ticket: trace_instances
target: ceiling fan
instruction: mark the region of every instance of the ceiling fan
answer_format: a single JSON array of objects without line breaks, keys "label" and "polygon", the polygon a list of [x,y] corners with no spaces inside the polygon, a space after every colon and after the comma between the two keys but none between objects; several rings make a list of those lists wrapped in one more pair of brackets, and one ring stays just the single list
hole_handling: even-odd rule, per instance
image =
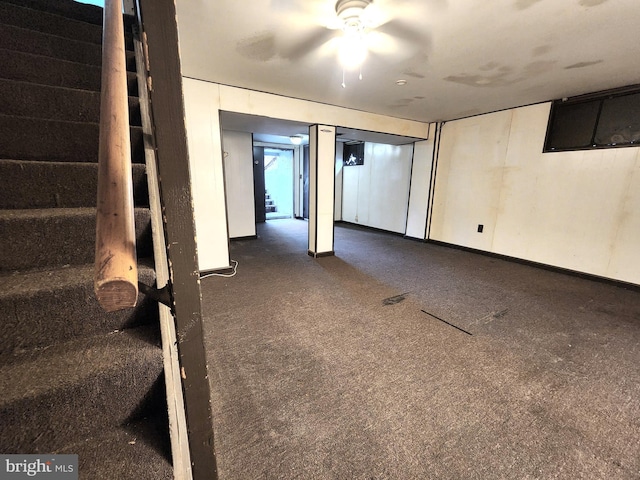
[{"label": "ceiling fan", "polygon": [[[283,58],[293,61],[299,60],[322,48],[336,54],[339,62],[345,70],[357,70],[362,66],[369,53],[381,57],[395,55],[410,55],[427,49],[429,45],[428,32],[421,31],[412,26],[410,20],[413,14],[406,14],[414,8],[408,2],[385,0],[337,0],[330,15],[326,15],[322,18],[313,20],[317,27],[307,33],[291,47],[281,52]],[[405,19],[398,17],[399,11],[405,12]],[[405,3],[405,9],[398,8],[397,3]],[[395,18],[391,12],[392,4],[394,8]]]},{"label": "ceiling fan", "polygon": [[341,64],[344,68],[352,68],[361,66],[365,59],[368,49],[365,38],[366,28],[370,27],[372,22],[365,13],[368,7],[372,4],[372,0],[338,0],[335,6],[337,16],[340,21],[343,34],[338,53],[338,57]]}]

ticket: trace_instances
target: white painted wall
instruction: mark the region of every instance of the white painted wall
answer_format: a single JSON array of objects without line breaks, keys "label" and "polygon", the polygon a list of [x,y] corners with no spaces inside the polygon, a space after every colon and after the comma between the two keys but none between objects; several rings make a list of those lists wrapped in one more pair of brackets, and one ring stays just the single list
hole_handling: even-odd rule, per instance
[{"label": "white painted wall", "polygon": [[[431,239],[555,266],[622,281],[640,284],[640,251],[637,246],[640,235],[640,148],[605,149],[569,152],[542,153],[550,105],[546,103],[446,123],[443,128],[437,169]],[[484,224],[484,233],[477,233],[477,224]]]},{"label": "white painted wall", "polygon": [[298,218],[303,216],[303,181],[302,176],[303,172],[302,157],[302,145],[295,146],[294,153],[294,216]]},{"label": "white painted wall", "polygon": [[364,112],[355,110],[260,92],[224,85],[213,84],[219,88],[220,109],[226,111],[286,119],[310,124],[324,124],[418,138],[428,138],[428,132],[429,124],[420,122]]},{"label": "white painted wall", "polygon": [[429,199],[435,133],[435,127],[435,123],[430,127],[429,136],[429,140],[414,143],[413,162],[411,176],[411,182],[409,198],[409,205],[407,217],[407,225],[405,235],[409,237],[424,240],[426,237],[426,228],[428,215]]},{"label": "white painted wall", "polygon": [[412,144],[397,146],[388,145],[366,142],[365,146],[364,165],[343,167],[342,210],[342,217],[344,221],[377,228],[399,233],[405,233],[407,217],[413,148]]},{"label": "white painted wall", "polygon": [[343,220],[342,215],[342,200],[343,178],[343,143],[339,142],[336,142],[335,169],[335,190],[334,221],[339,221]]},{"label": "white painted wall", "polygon": [[[379,115],[249,90],[183,77],[183,89],[193,191],[194,210],[200,270],[209,270],[229,267],[228,237],[224,190],[222,145],[219,116],[219,110],[257,115],[268,116],[304,122],[308,124],[323,124],[427,139],[429,124]],[[335,208],[332,200],[332,210]]]},{"label": "white painted wall", "polygon": [[183,78],[183,89],[192,189],[196,237],[198,251],[199,267],[201,271],[225,268],[229,266],[228,238],[225,201],[221,137],[218,107],[220,101],[218,91],[214,84]]},{"label": "white painted wall", "polygon": [[247,237],[256,235],[253,171],[253,142],[251,133],[222,130],[222,142],[224,154],[224,172],[229,238]]}]

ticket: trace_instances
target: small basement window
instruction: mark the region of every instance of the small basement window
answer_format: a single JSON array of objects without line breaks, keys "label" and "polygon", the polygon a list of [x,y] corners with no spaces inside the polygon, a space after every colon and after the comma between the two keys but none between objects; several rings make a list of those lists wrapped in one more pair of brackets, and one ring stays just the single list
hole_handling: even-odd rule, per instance
[{"label": "small basement window", "polygon": [[552,105],[545,142],[544,152],[566,151],[599,148],[610,148],[640,145],[640,86],[634,86],[614,91],[604,92],[567,99],[554,101]]}]

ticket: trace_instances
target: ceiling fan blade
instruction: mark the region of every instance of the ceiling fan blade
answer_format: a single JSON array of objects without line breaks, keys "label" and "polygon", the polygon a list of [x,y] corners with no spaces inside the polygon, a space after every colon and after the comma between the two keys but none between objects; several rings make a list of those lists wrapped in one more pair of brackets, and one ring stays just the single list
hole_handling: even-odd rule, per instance
[{"label": "ceiling fan blade", "polygon": [[390,35],[377,30],[373,30],[367,34],[366,41],[367,47],[369,51],[379,55],[392,55],[396,53],[400,47],[398,39],[395,38]]},{"label": "ceiling fan blade", "polygon": [[398,19],[393,19],[379,26],[376,30],[408,43],[414,48],[422,50],[427,50],[430,46],[431,40],[428,30],[419,30]]},{"label": "ceiling fan blade", "polygon": [[323,28],[318,28],[313,31],[305,35],[301,40],[294,43],[289,47],[281,49],[280,54],[281,57],[288,60],[293,61],[299,60],[317,50],[330,40],[335,35],[334,31]]}]

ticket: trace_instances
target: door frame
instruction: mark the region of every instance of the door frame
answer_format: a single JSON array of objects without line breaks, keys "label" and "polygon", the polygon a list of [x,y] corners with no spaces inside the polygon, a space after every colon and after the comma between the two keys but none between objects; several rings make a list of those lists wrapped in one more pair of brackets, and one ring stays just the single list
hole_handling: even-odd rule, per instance
[{"label": "door frame", "polygon": [[[253,148],[260,147],[264,153],[264,148],[270,148],[284,150],[293,150],[293,175],[292,179],[293,197],[293,218],[298,218],[302,217],[302,172],[301,153],[302,145],[282,144],[276,143],[253,141]],[[264,216],[266,219],[266,214],[263,200],[262,204]],[[262,160],[263,174],[264,177],[264,156]],[[255,198],[256,208],[258,205],[257,198]],[[254,196],[258,194],[254,187]],[[254,170],[254,186],[255,184],[255,168]],[[256,212],[256,222],[258,218],[258,212]],[[265,185],[263,176],[262,186]],[[254,167],[255,165],[255,157],[254,159]]]}]

